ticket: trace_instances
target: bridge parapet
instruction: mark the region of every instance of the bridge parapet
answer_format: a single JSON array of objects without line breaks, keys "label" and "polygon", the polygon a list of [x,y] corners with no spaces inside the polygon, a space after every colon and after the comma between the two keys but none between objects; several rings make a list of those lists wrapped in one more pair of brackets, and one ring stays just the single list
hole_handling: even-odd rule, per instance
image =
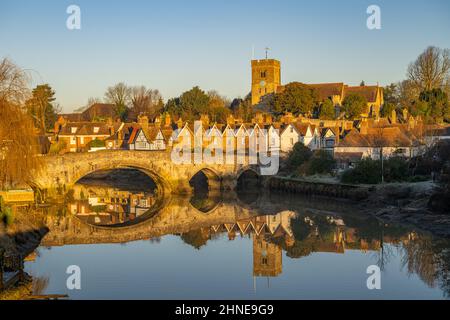
[{"label": "bridge parapet", "polygon": [[116,169],[137,169],[149,175],[155,182],[161,192],[168,193],[183,194],[192,192],[188,181],[199,171],[204,171],[210,179],[215,175],[222,189],[234,189],[239,173],[248,165],[242,164],[174,164],[169,151],[142,151],[120,150],[106,150],[89,153],[71,153],[60,155],[43,157],[44,167],[31,183],[34,186],[51,194],[55,192],[61,194],[72,187],[77,181],[93,172]]}]

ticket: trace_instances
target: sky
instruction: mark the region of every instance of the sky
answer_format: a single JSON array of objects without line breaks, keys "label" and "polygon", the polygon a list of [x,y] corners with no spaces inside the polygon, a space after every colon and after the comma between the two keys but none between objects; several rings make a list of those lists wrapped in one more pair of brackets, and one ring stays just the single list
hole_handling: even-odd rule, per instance
[{"label": "sky", "polygon": [[[269,47],[269,57],[281,60],[283,84],[295,81],[307,83],[330,82],[343,82],[356,86],[363,80],[368,84],[384,85],[404,79],[408,65],[429,45],[450,49],[450,0],[409,1],[355,0],[335,1],[267,0],[166,0],[162,1],[86,0],[0,0],[0,58],[7,57],[28,71],[33,80],[32,84],[49,83],[56,92],[56,100],[67,113],[86,104],[89,97],[103,98],[107,87],[122,81],[129,85],[141,85],[160,90],[165,100],[177,96],[196,85],[205,90],[215,90],[229,98],[244,97],[251,89],[250,59],[265,57],[264,47]],[[81,9],[81,30],[70,30],[66,27],[67,7],[74,4]],[[366,25],[368,5],[379,5],[381,12],[381,30],[369,30]]]}]

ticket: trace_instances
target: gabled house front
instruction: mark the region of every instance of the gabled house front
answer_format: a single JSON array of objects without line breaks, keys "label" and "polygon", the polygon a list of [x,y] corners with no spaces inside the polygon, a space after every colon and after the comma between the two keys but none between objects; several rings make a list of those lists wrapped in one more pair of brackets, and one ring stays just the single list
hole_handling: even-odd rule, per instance
[{"label": "gabled house front", "polygon": [[129,146],[130,150],[142,151],[165,150],[166,148],[166,143],[163,135],[160,129],[156,127],[150,127],[146,130],[143,128],[136,128],[134,129],[129,141]]}]

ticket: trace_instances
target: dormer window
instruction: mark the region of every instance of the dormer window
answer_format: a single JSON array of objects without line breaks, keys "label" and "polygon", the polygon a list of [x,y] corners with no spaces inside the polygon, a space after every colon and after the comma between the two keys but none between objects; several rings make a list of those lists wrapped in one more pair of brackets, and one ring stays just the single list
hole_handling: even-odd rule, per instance
[{"label": "dormer window", "polygon": [[71,133],[74,134],[75,134],[78,128],[76,127],[71,127]]},{"label": "dormer window", "polygon": [[100,128],[98,127],[94,127],[94,130],[93,128],[94,133],[98,133]]}]

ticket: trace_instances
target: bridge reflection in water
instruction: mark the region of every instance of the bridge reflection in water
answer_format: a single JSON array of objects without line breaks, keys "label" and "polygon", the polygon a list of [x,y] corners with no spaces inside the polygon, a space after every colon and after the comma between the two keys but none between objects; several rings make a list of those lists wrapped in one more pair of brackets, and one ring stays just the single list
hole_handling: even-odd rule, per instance
[{"label": "bridge reflection in water", "polygon": [[[189,196],[174,196],[162,198],[151,181],[130,176],[128,171],[116,178],[97,176],[80,180],[67,194],[65,204],[46,208],[45,223],[50,230],[43,240],[36,261],[28,264],[28,271],[38,279],[52,271],[47,293],[65,292],[65,278],[59,278],[61,264],[70,262],[60,258],[73,256],[78,259],[69,263],[80,263],[85,271],[89,266],[91,289],[67,293],[76,298],[249,298],[249,291],[261,293],[262,287],[255,284],[263,277],[265,283],[277,286],[278,290],[266,290],[261,298],[380,298],[384,297],[399,298],[397,284],[389,291],[389,283],[383,282],[383,295],[369,292],[365,287],[367,265],[376,264],[383,270],[393,264],[396,270],[402,270],[393,283],[402,283],[406,289],[413,280],[417,288],[415,297],[436,297],[450,293],[448,282],[450,266],[449,243],[405,227],[384,224],[362,212],[353,204],[346,202],[265,193],[256,188],[259,184],[258,177],[249,173],[245,175],[249,180],[238,181],[239,191],[222,193],[201,181],[193,181],[194,194]],[[255,287],[247,289],[245,279],[253,275]],[[212,282],[220,282],[221,290],[212,289]],[[341,286],[347,286],[354,295],[346,295]],[[338,280],[335,274],[335,266],[340,266]],[[410,281],[411,273],[419,276]],[[299,291],[299,281],[305,289]],[[392,277],[392,266],[387,272]],[[244,282],[236,285],[237,278]],[[149,247],[149,242],[158,244]]]},{"label": "bridge reflection in water", "polygon": [[346,250],[359,250],[363,252],[372,252],[379,257],[379,262],[383,264],[383,244],[406,244],[420,236],[406,229],[382,225],[376,220],[363,215],[350,213],[355,209],[345,203],[329,201],[325,203],[309,199],[289,198],[283,196],[255,193],[240,193],[239,196],[212,192],[196,194],[191,197],[173,197],[158,205],[158,198],[150,191],[132,190],[123,187],[82,183],[76,185],[71,193],[72,197],[63,207],[49,208],[45,222],[50,227],[50,231],[43,240],[42,245],[47,247],[80,244],[107,243],[123,243],[132,241],[159,238],[166,235],[178,235],[186,243],[198,249],[225,235],[231,242],[237,238],[248,238],[252,239],[253,261],[253,275],[257,277],[276,277],[283,272],[283,250],[289,258],[299,258],[307,256],[314,252],[344,254]]}]

